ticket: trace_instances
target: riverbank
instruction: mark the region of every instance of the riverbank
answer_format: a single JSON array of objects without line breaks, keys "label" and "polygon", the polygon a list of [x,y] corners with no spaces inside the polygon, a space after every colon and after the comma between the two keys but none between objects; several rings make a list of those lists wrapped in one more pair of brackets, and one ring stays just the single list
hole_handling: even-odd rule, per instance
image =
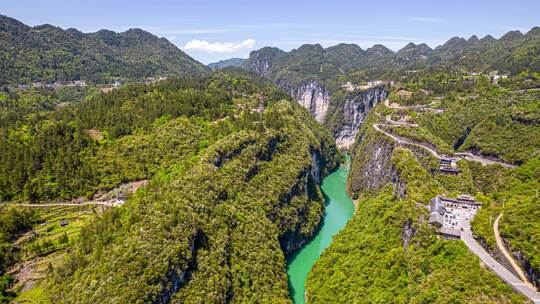
[{"label": "riverbank", "polygon": [[350,156],[347,156],[347,161],[331,174],[324,178],[321,189],[325,196],[325,214],[320,228],[315,234],[313,239],[287,259],[287,272],[289,280],[289,289],[292,300],[296,304],[301,304],[305,303],[304,295],[305,293],[305,282],[310,271],[322,252],[326,248],[331,244],[334,235],[338,233],[345,225],[355,212],[355,208],[352,201],[346,191],[346,183],[350,167]]}]

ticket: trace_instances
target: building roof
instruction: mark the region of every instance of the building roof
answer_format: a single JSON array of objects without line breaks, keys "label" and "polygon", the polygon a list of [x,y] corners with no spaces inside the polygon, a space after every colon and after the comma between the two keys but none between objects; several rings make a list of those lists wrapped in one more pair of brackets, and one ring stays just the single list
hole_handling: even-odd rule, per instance
[{"label": "building roof", "polygon": [[440,168],[441,171],[446,172],[456,173],[459,172],[459,169],[455,167],[446,165],[441,165]]},{"label": "building roof", "polygon": [[449,228],[441,227],[438,232],[444,235],[446,235],[456,237],[460,237],[461,235],[461,231],[457,229]]},{"label": "building roof", "polygon": [[474,198],[468,195],[461,195],[456,198],[457,199],[443,197],[441,196],[437,196],[437,199],[438,197],[440,201],[445,202],[449,202],[459,204],[477,205],[481,205],[481,202],[476,201]]},{"label": "building roof", "polygon": [[444,217],[445,210],[444,205],[441,201],[439,197],[437,197],[433,199],[432,198],[430,208],[431,212],[429,220],[430,225],[431,224],[438,224],[442,226],[444,222]]},{"label": "building roof", "polygon": [[439,196],[438,196],[431,200],[431,212],[436,212],[442,215],[446,212],[445,211],[444,205]]},{"label": "building roof", "polygon": [[437,212],[432,212],[429,218],[429,224],[438,224],[441,226],[443,225],[444,221],[443,215],[442,215]]}]

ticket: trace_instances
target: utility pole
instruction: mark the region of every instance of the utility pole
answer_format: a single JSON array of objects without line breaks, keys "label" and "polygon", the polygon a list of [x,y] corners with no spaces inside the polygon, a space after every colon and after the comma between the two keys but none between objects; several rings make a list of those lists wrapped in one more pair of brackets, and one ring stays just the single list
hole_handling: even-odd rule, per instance
[{"label": "utility pole", "polygon": [[265,127],[263,114],[264,110],[264,97],[263,92],[260,92],[259,110],[260,120],[264,131],[266,131],[266,127]]}]

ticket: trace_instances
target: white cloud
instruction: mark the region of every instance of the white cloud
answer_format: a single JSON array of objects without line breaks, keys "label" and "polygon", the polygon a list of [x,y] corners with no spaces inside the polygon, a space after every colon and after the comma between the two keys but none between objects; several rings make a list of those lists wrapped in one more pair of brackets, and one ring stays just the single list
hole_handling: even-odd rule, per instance
[{"label": "white cloud", "polygon": [[176,35],[173,35],[166,38],[170,41],[176,40],[175,39],[178,37]]},{"label": "white cloud", "polygon": [[210,53],[233,53],[239,51],[243,49],[251,49],[255,46],[256,42],[255,40],[250,38],[242,42],[237,43],[231,42],[209,42],[205,40],[199,40],[195,39],[188,42],[184,45],[183,50],[188,51],[193,50],[198,51],[202,51]]},{"label": "white cloud", "polygon": [[445,19],[429,17],[413,17],[409,19],[413,21],[427,22],[434,23],[443,23],[447,21]]}]

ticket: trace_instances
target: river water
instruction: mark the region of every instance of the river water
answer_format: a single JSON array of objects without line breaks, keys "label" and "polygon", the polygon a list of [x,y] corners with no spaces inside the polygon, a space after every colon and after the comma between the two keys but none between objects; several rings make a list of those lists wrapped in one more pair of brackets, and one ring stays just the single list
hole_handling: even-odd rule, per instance
[{"label": "river water", "polygon": [[289,288],[292,299],[295,304],[304,304],[305,283],[309,272],[324,249],[330,245],[332,241],[332,237],[341,230],[352,216],[354,212],[354,206],[346,191],[346,182],[350,167],[350,158],[348,155],[346,163],[341,165],[339,169],[335,171],[324,179],[321,187],[326,199],[325,206],[325,212],[323,220],[323,224],[312,240],[287,259],[287,270],[289,281]]}]

